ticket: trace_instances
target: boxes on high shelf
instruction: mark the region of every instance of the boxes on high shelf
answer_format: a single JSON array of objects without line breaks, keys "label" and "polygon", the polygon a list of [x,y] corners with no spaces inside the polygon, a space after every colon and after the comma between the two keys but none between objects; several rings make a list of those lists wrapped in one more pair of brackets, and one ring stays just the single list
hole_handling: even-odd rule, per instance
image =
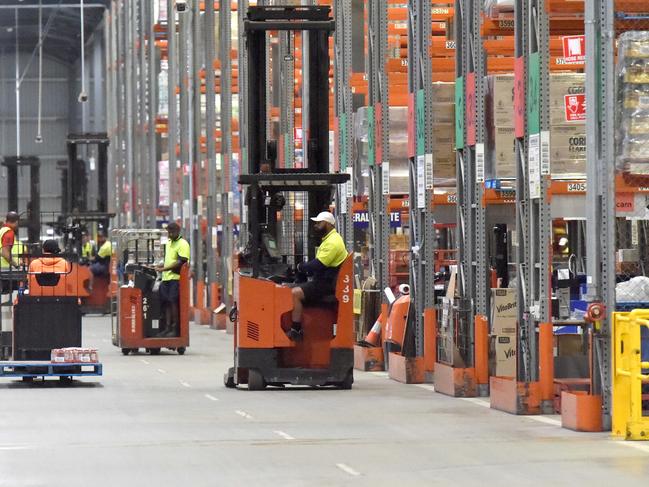
[{"label": "boxes on high shelf", "polygon": [[491,171],[487,170],[487,174],[496,178],[512,178],[516,176],[515,139],[514,127],[493,127],[489,134],[491,151],[489,157],[489,161],[491,165]]},{"label": "boxes on high shelf", "polygon": [[584,124],[586,121],[578,122],[569,122],[566,117],[566,104],[565,97],[568,95],[581,95],[585,93],[585,74],[581,73],[553,73],[550,77],[550,125],[553,126],[567,124]]},{"label": "boxes on high shelf", "polygon": [[409,236],[406,234],[389,234],[389,250],[402,250],[406,251],[409,250]]},{"label": "boxes on high shelf", "polygon": [[455,104],[455,82],[436,82],[432,84],[432,99],[433,103],[446,104]]},{"label": "boxes on high shelf", "polygon": [[494,75],[488,77],[488,113],[487,122],[490,127],[514,127],[514,75]]},{"label": "boxes on high shelf", "polygon": [[446,124],[438,123],[433,126],[433,150],[434,178],[451,179],[456,177],[455,137],[455,128],[454,124]]},{"label": "boxes on high shelf", "polygon": [[516,289],[502,288],[500,289],[491,289],[491,334],[495,342],[494,347],[496,360],[495,365],[495,370],[496,376],[503,377],[514,377],[516,373],[517,333],[517,293]]},{"label": "boxes on high shelf", "polygon": [[581,124],[574,125],[563,125],[551,126],[550,133],[550,152],[551,168],[552,174],[557,175],[584,174],[586,169],[586,142],[585,125]]}]

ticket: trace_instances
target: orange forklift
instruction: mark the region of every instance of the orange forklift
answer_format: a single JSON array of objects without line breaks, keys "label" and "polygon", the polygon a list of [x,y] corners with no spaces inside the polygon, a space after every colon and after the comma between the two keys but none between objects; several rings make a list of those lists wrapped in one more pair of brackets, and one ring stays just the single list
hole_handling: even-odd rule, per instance
[{"label": "orange forklift", "polygon": [[[239,259],[239,268],[235,275],[235,305],[230,315],[234,325],[234,365],[223,377],[227,388],[247,383],[249,390],[259,390],[269,386],[299,385],[317,387],[326,385],[350,390],[353,382],[353,268],[351,254],[339,268],[335,296],[324,297],[316,307],[305,307],[302,318],[304,341],[291,341],[286,334],[291,325],[292,300],[291,287],[298,281],[296,267],[304,258],[313,259],[319,240],[306,225],[311,217],[330,207],[337,186],[349,181],[349,174],[329,174],[329,109],[328,102],[329,38],[334,28],[330,6],[260,6],[249,8],[244,24],[248,57],[248,90],[246,94],[248,121],[248,174],[239,176],[239,181],[246,189],[249,242]],[[266,96],[266,39],[268,32],[309,31],[309,36],[303,36],[303,52],[308,51],[308,70],[304,80],[309,86],[308,111],[307,160],[304,169],[274,169],[273,142],[268,140],[266,132],[267,109]],[[278,217],[275,195],[282,193],[286,204]],[[270,165],[272,170],[262,170],[262,164]]]}]

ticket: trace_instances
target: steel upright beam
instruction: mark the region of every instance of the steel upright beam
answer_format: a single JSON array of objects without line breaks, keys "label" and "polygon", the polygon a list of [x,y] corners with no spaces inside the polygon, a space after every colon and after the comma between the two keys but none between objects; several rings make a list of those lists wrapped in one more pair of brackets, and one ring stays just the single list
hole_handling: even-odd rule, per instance
[{"label": "steel upright beam", "polygon": [[[193,141],[193,87],[192,82],[193,78],[192,59],[192,12],[187,12],[179,16],[179,28],[180,32],[179,39],[180,105],[180,125],[180,160],[183,168],[182,209],[181,213],[183,226],[186,230],[193,230],[192,193],[191,183],[192,179],[194,150]],[[192,237],[192,264],[196,256],[195,249],[196,242]]]},{"label": "steel upright beam", "polygon": [[204,237],[201,230],[200,220],[203,216],[203,200],[204,196],[201,192],[201,178],[196,178],[197,174],[202,174],[201,170],[205,163],[201,150],[201,137],[203,133],[202,123],[201,70],[205,61],[203,37],[201,31],[201,17],[200,6],[194,2],[192,6],[192,23],[191,36],[192,40],[191,59],[191,79],[193,84],[192,91],[192,111],[193,117],[192,122],[193,154],[189,179],[189,197],[191,209],[191,216],[192,254],[194,258],[194,282],[205,282],[204,253]]},{"label": "steel upright beam", "polygon": [[616,276],[614,254],[616,248],[615,181],[615,99],[615,55],[614,2],[610,0],[585,0],[586,67],[587,139],[589,143],[587,147],[587,233],[591,238],[587,238],[587,273],[589,286],[588,299],[593,302],[602,302],[606,305],[607,315],[600,330],[595,332],[594,347],[593,394],[602,394],[602,425],[605,430],[611,429],[611,363],[611,321],[616,302],[615,293]]},{"label": "steel upright beam", "polygon": [[432,206],[433,193],[432,120],[431,104],[432,100],[432,62],[430,54],[431,28],[431,5],[429,0],[409,0],[408,5],[408,75],[410,116],[414,116],[415,128],[409,156],[410,204],[410,293],[415,312],[411,314],[412,318],[409,324],[414,326],[415,346],[414,353],[418,356],[423,356],[424,346],[424,311],[434,306],[434,252],[435,242]]},{"label": "steel upright beam", "polygon": [[[247,106],[244,93],[247,93],[247,82],[248,59],[245,42],[245,36],[240,34],[244,32],[244,22],[248,6],[248,0],[237,0],[238,24],[238,82],[239,88],[238,92],[239,106],[239,124],[240,156],[239,165],[241,174],[247,173],[249,165],[248,162],[248,137],[246,128],[247,124]],[[248,212],[243,208],[244,202],[244,197],[241,201],[242,208],[240,208],[241,220],[239,232],[239,246],[245,246],[248,242],[247,219]]]},{"label": "steel upright beam", "polygon": [[[215,81],[216,43],[215,30],[216,26],[215,19],[215,10],[212,5],[206,4],[204,23],[206,86],[206,120],[207,166],[208,193],[206,197],[207,225],[207,284],[217,283],[217,211],[217,194],[218,190],[217,181],[216,158],[216,90]],[[212,288],[208,286],[208,292]]]},{"label": "steel upright beam", "polygon": [[[231,23],[232,19],[230,2],[220,2],[219,22],[221,73],[221,86],[220,109],[222,139],[221,140],[221,175],[220,186],[222,225],[221,248],[220,252],[221,262],[221,278],[222,300],[228,309],[230,308],[229,290],[230,286],[230,264],[233,251],[233,224],[232,219],[233,197],[230,181],[230,177],[232,162],[232,76],[231,53],[232,42]],[[242,86],[246,81],[239,65],[239,92],[244,93]],[[245,126],[239,123],[240,139],[246,131]],[[239,51],[239,61],[245,56],[245,47]],[[240,104],[239,111],[240,122],[244,112]],[[244,39],[243,30],[239,30],[239,36]],[[241,17],[247,9],[246,4],[244,12],[238,11]],[[241,3],[248,3],[241,0],[239,6],[241,9]],[[240,18],[240,29],[243,24]]]},{"label": "steel upright beam", "polygon": [[156,218],[158,202],[157,195],[157,185],[154,181],[159,181],[158,172],[158,149],[156,141],[156,116],[158,104],[158,77],[160,61],[155,44],[155,36],[154,27],[155,23],[154,4],[147,2],[149,6],[147,13],[147,36],[148,40],[147,44],[149,57],[148,58],[148,74],[147,78],[148,86],[147,138],[149,151],[148,156],[148,162],[150,171],[149,205],[146,226],[153,229],[156,225]]},{"label": "steel upright beam", "polygon": [[177,38],[176,35],[176,13],[173,1],[168,1],[167,18],[168,62],[168,146],[167,148],[169,161],[168,165],[169,171],[169,219],[174,222],[178,217],[178,204],[175,198],[177,193],[176,180],[176,172],[179,167],[179,159],[176,154],[176,146],[178,142],[178,117],[176,88],[178,84]]},{"label": "steel upright beam", "polygon": [[[369,147],[368,162],[370,169],[370,186],[368,206],[370,226],[372,274],[381,290],[389,286],[388,246],[390,227],[390,212],[389,208],[390,188],[390,115],[388,78],[387,71],[388,3],[384,0],[369,3],[369,22],[368,29],[369,35],[367,68],[368,72],[369,104],[368,114],[369,118]],[[382,301],[386,299],[382,292]]]},{"label": "steel upright beam", "polygon": [[352,161],[353,129],[353,115],[351,78],[352,74],[352,0],[335,0],[334,5],[334,19],[336,23],[336,29],[334,33],[334,64],[335,102],[335,114],[337,126],[337,151],[338,161],[334,163],[334,168],[342,172],[348,172],[351,176],[350,181],[337,190],[340,227],[348,249],[352,250],[354,245],[353,210],[354,176]]}]

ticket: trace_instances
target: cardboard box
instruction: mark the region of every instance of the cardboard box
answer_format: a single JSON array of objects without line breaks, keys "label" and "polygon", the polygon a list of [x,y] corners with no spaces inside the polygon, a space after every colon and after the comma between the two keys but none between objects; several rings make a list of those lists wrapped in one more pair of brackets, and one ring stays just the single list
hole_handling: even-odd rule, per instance
[{"label": "cardboard box", "polygon": [[492,150],[490,158],[491,166],[491,171],[489,171],[494,178],[511,178],[516,177],[515,137],[514,127],[494,127],[492,134]]},{"label": "cardboard box", "polygon": [[450,103],[455,104],[455,82],[437,82],[432,84],[432,97],[433,103]]},{"label": "cardboard box", "polygon": [[563,176],[568,176],[583,177],[586,171],[586,159],[565,160],[555,159],[551,163],[551,169],[552,175]]},{"label": "cardboard box", "polygon": [[406,234],[389,234],[389,250],[409,250],[409,236]]},{"label": "cardboard box", "polygon": [[488,105],[489,109],[488,122],[492,127],[505,127],[514,128],[514,75],[496,75],[489,77],[488,84],[489,90]]},{"label": "cardboard box", "polygon": [[454,126],[455,122],[455,103],[442,103],[432,102],[432,119],[434,124],[448,124]]},{"label": "cardboard box", "polygon": [[569,356],[582,355],[584,354],[583,343],[583,336],[579,334],[561,334],[554,337],[555,343],[555,356]]},{"label": "cardboard box", "polygon": [[580,122],[567,122],[566,118],[565,97],[567,95],[585,94],[585,74],[581,73],[555,73],[550,75],[550,125],[562,125],[567,123],[576,124]]},{"label": "cardboard box", "polygon": [[517,353],[517,346],[516,335],[496,335],[495,352],[496,359],[495,364],[496,368],[495,372],[496,376],[503,377],[516,377]]},{"label": "cardboard box", "polygon": [[513,288],[497,288],[495,289],[491,289],[491,311],[492,321],[498,318],[511,318],[516,319],[518,318],[517,307],[517,290]]},{"label": "cardboard box", "polygon": [[551,165],[554,161],[573,160],[580,160],[586,158],[586,142],[585,125],[581,124],[565,125],[551,126],[550,133],[550,145]]},{"label": "cardboard box", "polygon": [[506,288],[491,290],[491,334],[494,338],[495,363],[497,376],[506,377],[514,377],[516,373],[517,329],[517,293],[516,289]]}]

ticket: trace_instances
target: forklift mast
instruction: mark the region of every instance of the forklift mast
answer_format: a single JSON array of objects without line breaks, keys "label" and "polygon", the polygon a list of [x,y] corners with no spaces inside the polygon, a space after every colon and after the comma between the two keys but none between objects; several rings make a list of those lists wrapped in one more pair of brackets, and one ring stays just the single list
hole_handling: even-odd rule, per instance
[{"label": "forklift mast", "polygon": [[[303,214],[305,219],[312,217],[329,207],[332,197],[332,184],[337,184],[343,175],[329,175],[329,74],[330,62],[328,40],[335,27],[330,6],[258,6],[249,7],[244,25],[248,58],[248,90],[246,96],[248,115],[248,177],[240,177],[240,183],[249,184],[251,197],[248,206],[248,212],[253,262],[253,274],[258,275],[259,250],[261,235],[259,216],[263,211],[264,201],[258,197],[259,189],[264,185],[285,191],[303,191],[308,193],[308,213]],[[268,32],[297,31],[308,32],[308,36],[304,36],[304,51],[308,52],[308,68],[303,82],[309,86],[309,97],[304,102],[308,116],[308,132],[306,136],[306,148],[308,165],[306,169],[273,169],[272,181],[262,181],[250,176],[259,174],[263,162],[274,160],[277,142],[268,138],[266,123],[268,119],[266,94],[268,55],[266,47],[266,37]],[[309,229],[308,256],[311,260],[315,255],[316,238]],[[326,175],[334,178],[320,177],[321,185],[314,184],[314,175]]]}]

